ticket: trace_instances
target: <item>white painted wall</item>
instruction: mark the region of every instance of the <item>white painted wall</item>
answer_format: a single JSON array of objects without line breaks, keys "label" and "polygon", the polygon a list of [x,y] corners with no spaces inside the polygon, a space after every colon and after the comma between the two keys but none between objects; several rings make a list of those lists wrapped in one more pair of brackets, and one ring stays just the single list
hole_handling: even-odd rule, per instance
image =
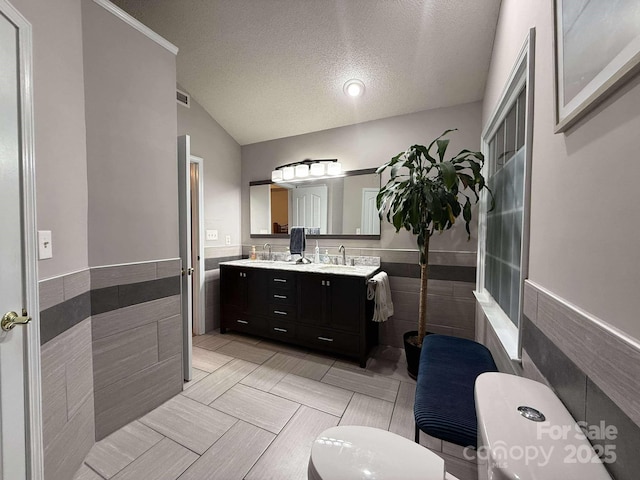
[{"label": "white painted wall", "polygon": [[10,0],[33,26],[33,37],[35,150],[38,230],[52,230],[53,258],[38,262],[39,277],[43,279],[83,269],[88,266],[87,227],[87,208],[88,203],[85,128],[85,113],[81,15],[80,0]]},{"label": "white painted wall", "polygon": [[[339,158],[344,170],[351,170],[378,167],[413,144],[426,144],[449,128],[459,128],[451,136],[450,153],[455,154],[464,148],[480,150],[481,103],[477,102],[458,106],[420,112],[307,134],[248,145],[242,147],[242,236],[244,244],[251,244],[249,224],[249,181],[269,179],[274,167],[307,158]],[[389,223],[383,223],[380,241],[349,240],[333,240],[331,244],[342,243],[348,246],[358,246],[378,248],[416,249],[414,237],[404,230],[397,234]],[[432,249],[445,250],[475,251],[477,242],[476,229],[472,229],[472,237],[469,243],[462,223],[447,233],[432,236]],[[279,242],[274,239],[273,243],[288,243]]]},{"label": "white painted wall", "polygon": [[[190,109],[177,104],[178,135],[188,134],[191,138],[191,153],[204,159],[204,215],[205,229],[218,229],[218,241],[205,241],[205,258],[235,254],[225,244],[225,235],[231,235],[231,244],[236,246],[235,250],[239,253],[240,235],[240,146],[200,105],[192,96]],[[186,91],[182,87],[178,85],[179,90]]]},{"label": "white painted wall", "polygon": [[541,2],[537,0],[503,0],[483,106],[482,118],[484,125],[493,111],[521,46],[530,27],[536,27],[536,61],[531,218],[530,279],[582,309],[640,340],[640,297],[637,292],[640,281],[640,211],[637,195],[637,179],[640,175],[640,163],[638,159],[638,133],[640,129],[640,79],[638,75],[565,134],[554,134],[553,60],[552,43],[552,2]]},{"label": "white painted wall", "polygon": [[178,228],[177,139],[175,85],[175,55],[137,31],[91,0],[82,0],[87,139],[87,157],[89,196],[89,260],[91,266],[95,266],[179,257]]}]

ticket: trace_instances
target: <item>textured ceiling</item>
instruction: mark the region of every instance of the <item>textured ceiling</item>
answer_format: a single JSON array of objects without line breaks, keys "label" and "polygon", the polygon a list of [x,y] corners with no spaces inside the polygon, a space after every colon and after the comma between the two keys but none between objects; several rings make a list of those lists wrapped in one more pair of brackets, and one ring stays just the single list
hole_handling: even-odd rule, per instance
[{"label": "textured ceiling", "polygon": [[[476,101],[482,99],[501,0],[130,0],[113,0],[117,5],[180,48],[177,60],[177,81],[242,145],[429,109]],[[347,98],[342,89],[344,82],[352,78],[360,78],[367,87],[364,96],[357,99]]]}]

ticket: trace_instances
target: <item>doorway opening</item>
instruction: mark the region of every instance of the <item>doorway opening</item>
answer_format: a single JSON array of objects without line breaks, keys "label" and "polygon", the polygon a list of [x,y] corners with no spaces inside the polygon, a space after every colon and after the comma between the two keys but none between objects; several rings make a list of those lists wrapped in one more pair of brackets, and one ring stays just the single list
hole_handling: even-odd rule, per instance
[{"label": "doorway opening", "polygon": [[204,230],[203,191],[203,159],[192,155],[190,158],[190,190],[191,248],[191,264],[193,269],[191,277],[192,291],[192,335],[201,335],[205,333],[205,316],[204,247],[202,239],[202,234]]},{"label": "doorway opening", "polygon": [[183,331],[183,374],[186,381],[192,380],[192,351],[193,347],[192,336],[204,334],[205,330],[204,305],[205,301],[204,286],[204,246],[202,235],[204,230],[203,205],[203,159],[190,154],[190,139],[189,135],[178,136],[178,185],[179,207],[179,239],[180,255],[182,266],[182,309]]}]

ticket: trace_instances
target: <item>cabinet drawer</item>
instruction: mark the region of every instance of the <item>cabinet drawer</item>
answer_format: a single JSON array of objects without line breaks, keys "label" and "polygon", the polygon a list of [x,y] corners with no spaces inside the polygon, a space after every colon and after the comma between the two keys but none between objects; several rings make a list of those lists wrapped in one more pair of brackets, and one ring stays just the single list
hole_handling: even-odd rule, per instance
[{"label": "cabinet drawer", "polygon": [[268,327],[267,320],[262,317],[247,315],[233,308],[227,308],[223,310],[223,320],[222,324],[226,328],[241,332],[257,334],[264,333]]},{"label": "cabinet drawer", "polygon": [[335,331],[331,329],[327,329],[307,326],[299,325],[297,330],[298,338],[305,343],[320,349],[332,351],[349,355],[357,355],[359,351],[359,336]]},{"label": "cabinet drawer", "polygon": [[271,319],[269,322],[269,336],[275,339],[290,340],[295,339],[296,326],[294,323],[280,320],[278,319]]},{"label": "cabinet drawer", "polygon": [[287,290],[294,291],[295,287],[295,272],[277,271],[279,272],[270,272],[268,276],[269,289],[270,291],[277,290]]},{"label": "cabinet drawer", "polygon": [[270,302],[275,305],[288,305],[295,306],[296,302],[295,293],[293,290],[285,289],[277,289],[273,288],[275,289],[271,289],[270,296]]},{"label": "cabinet drawer", "polygon": [[268,315],[272,318],[276,318],[282,320],[288,320],[290,321],[295,320],[296,315],[296,311],[295,306],[288,305],[284,304],[270,304],[269,306]]}]

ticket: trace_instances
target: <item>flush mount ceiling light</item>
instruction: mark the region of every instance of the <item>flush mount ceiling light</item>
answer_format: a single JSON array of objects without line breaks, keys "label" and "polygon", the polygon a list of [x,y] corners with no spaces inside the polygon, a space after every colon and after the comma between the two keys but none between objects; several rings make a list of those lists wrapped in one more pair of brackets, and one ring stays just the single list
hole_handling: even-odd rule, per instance
[{"label": "flush mount ceiling light", "polygon": [[363,95],[365,88],[364,83],[360,80],[356,79],[351,79],[344,83],[343,90],[346,95],[352,97],[358,97]]},{"label": "flush mount ceiling light", "polygon": [[336,159],[321,159],[315,160],[307,159],[300,162],[296,162],[278,167],[272,171],[271,178],[274,183],[308,180],[310,175],[316,178],[322,178],[342,176],[342,167],[340,162]]}]

